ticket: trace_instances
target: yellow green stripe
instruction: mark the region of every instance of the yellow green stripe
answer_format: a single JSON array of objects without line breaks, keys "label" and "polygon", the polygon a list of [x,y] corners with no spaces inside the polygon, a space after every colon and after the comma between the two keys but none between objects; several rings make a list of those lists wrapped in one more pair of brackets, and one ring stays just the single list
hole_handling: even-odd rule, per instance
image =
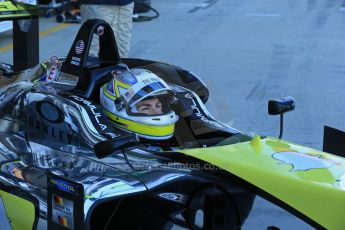
[{"label": "yellow green stripe", "polygon": [[114,101],[116,98],[116,97],[112,95],[107,91],[106,86],[105,84],[103,87],[103,91],[105,95],[105,96]]},{"label": "yellow green stripe", "polygon": [[128,90],[130,87],[130,85],[123,83],[120,81],[115,81],[115,90],[116,96],[120,97],[121,95],[118,88],[121,87]]},{"label": "yellow green stripe", "polygon": [[152,136],[155,137],[162,137],[171,135],[174,131],[174,124],[173,124],[162,126],[147,125],[123,118],[113,114],[105,109],[105,114],[108,116],[111,121],[118,123],[117,125],[124,124],[123,128],[124,128],[139,134]]}]

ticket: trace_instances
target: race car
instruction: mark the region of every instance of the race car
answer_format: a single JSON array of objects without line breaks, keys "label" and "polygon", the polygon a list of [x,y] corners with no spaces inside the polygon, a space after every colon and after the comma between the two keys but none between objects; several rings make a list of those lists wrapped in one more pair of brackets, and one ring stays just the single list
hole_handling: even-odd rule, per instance
[{"label": "race car", "polygon": [[[179,226],[191,229],[240,229],[251,210],[254,199],[257,194],[290,211],[318,229],[342,229],[345,225],[341,210],[345,200],[344,191],[345,160],[341,157],[294,144],[277,138],[247,135],[214,119],[205,106],[210,93],[202,80],[193,73],[176,66],[159,62],[139,59],[123,59],[119,57],[114,36],[110,26],[105,21],[93,19],[83,24],[72,45],[67,57],[54,57],[29,70],[16,74],[5,73],[0,79],[0,229],[168,229]],[[172,107],[179,117],[173,137],[163,144],[165,149],[159,151],[148,148],[148,143],[138,138],[137,134],[125,133],[114,126],[105,114],[100,103],[100,88],[118,73],[128,68],[142,68],[153,72],[166,81],[173,90],[177,102]],[[294,109],[294,101],[290,96],[282,99],[269,101],[269,113],[282,115]],[[87,55],[94,35],[99,38],[99,56],[94,57]]]}]

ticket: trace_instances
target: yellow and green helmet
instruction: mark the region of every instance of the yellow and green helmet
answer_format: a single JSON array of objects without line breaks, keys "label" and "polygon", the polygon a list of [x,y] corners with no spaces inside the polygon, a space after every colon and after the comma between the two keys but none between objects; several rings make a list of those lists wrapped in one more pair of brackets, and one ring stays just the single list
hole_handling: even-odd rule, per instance
[{"label": "yellow and green helmet", "polygon": [[[175,124],[178,119],[178,115],[170,108],[169,103],[173,96],[173,92],[166,82],[155,74],[148,70],[136,68],[118,74],[111,80],[107,83],[103,85],[100,91],[100,101],[105,113],[112,123],[117,127],[124,130],[133,132],[144,138],[159,140],[167,139],[173,136]],[[142,111],[139,106],[151,101],[156,102],[155,106],[159,107],[159,113],[153,114]]]}]

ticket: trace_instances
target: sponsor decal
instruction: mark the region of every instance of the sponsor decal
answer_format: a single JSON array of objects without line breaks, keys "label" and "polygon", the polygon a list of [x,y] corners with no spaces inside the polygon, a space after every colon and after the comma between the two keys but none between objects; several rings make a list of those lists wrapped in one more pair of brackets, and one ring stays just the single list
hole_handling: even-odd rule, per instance
[{"label": "sponsor decal", "polygon": [[312,155],[307,153],[291,152],[277,152],[271,155],[273,156],[271,157],[279,161],[279,164],[286,164],[291,165],[291,169],[288,171],[304,171],[312,169],[323,169],[333,167],[331,166],[342,164],[340,163],[342,162],[331,159],[323,158],[320,154],[316,155]]},{"label": "sponsor decal", "polygon": [[56,195],[52,196],[54,197],[55,203],[59,204],[59,205],[63,206],[63,201],[62,197]]},{"label": "sponsor decal", "polygon": [[49,70],[46,80],[49,82],[54,81],[56,78],[59,72],[58,69],[58,65],[52,65],[50,69]]},{"label": "sponsor decal", "polygon": [[83,52],[84,48],[84,41],[82,40],[78,40],[76,45],[75,48],[76,54],[81,54]]},{"label": "sponsor decal", "polygon": [[192,103],[191,108],[194,112],[194,115],[198,117],[198,118],[206,123],[207,123],[214,126],[218,128],[224,128],[221,124],[215,121],[211,120],[204,115],[202,108],[201,110],[195,101],[195,99],[188,93],[184,96],[187,98],[191,99]]},{"label": "sponsor decal", "polygon": [[149,78],[142,81],[145,85],[148,85],[152,83],[160,82],[161,81],[157,78]]},{"label": "sponsor decal", "polygon": [[68,227],[68,225],[67,218],[62,216],[58,216],[59,223],[64,226],[67,227]]},{"label": "sponsor decal", "polygon": [[[104,114],[103,114],[101,109],[92,104],[93,103],[89,101],[77,96],[73,95],[69,97],[71,98],[78,102],[82,102],[88,109],[88,112],[86,109],[88,116],[91,112],[92,114],[94,119],[98,125],[102,132],[101,134],[105,135],[111,138],[113,138],[117,137],[117,135],[110,131],[112,130],[100,120],[106,121],[104,120],[107,119]],[[95,122],[92,122],[92,126],[94,123]],[[88,125],[90,124],[85,123]]]},{"label": "sponsor decal", "polygon": [[65,227],[69,229],[74,229],[74,217],[73,219],[74,214],[73,201],[70,200],[58,195],[54,194],[52,194],[52,218],[54,222]]},{"label": "sponsor decal", "polygon": [[69,180],[53,174],[49,174],[47,183],[48,187],[47,192],[48,190],[48,229],[68,229],[72,230],[77,229],[84,229],[84,192],[83,185]]},{"label": "sponsor decal", "polygon": [[105,130],[107,127],[107,126],[101,123],[99,119],[101,117],[102,117],[101,113],[98,111],[96,110],[99,110],[96,106],[91,103],[91,102],[77,96],[73,95],[71,97],[78,101],[82,102],[84,104],[88,107],[94,116],[95,119],[99,126],[100,126],[101,130]]},{"label": "sponsor decal", "polygon": [[63,142],[67,142],[67,143],[71,144],[74,137],[74,135],[70,133],[65,132],[65,131],[52,126],[43,122],[41,122],[35,118],[31,116],[29,116],[28,119],[28,126],[39,130],[43,133],[55,139],[57,139]]},{"label": "sponsor decal", "polygon": [[117,136],[117,135],[111,132],[107,132],[104,134],[111,138],[116,138]]},{"label": "sponsor decal", "polygon": [[71,62],[71,64],[78,66],[80,65],[80,58],[73,56]]},{"label": "sponsor decal", "polygon": [[[64,115],[63,113],[57,106],[50,102],[44,101],[38,101],[36,105],[37,110],[40,116],[47,121],[58,124],[64,121]],[[49,110],[51,112],[47,113],[46,112],[44,112]]]},{"label": "sponsor decal", "polygon": [[52,177],[48,179],[50,184],[51,185],[56,188],[63,191],[74,194],[78,194],[77,187],[74,185],[66,181],[59,179],[57,179]]},{"label": "sponsor decal", "polygon": [[98,26],[97,29],[96,33],[99,37],[100,36],[104,34],[104,27],[102,26]]}]

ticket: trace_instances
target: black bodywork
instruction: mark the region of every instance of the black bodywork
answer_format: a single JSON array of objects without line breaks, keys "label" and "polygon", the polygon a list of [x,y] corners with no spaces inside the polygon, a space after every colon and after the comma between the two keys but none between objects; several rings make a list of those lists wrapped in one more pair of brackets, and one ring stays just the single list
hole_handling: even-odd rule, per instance
[{"label": "black bodywork", "polygon": [[[99,103],[99,88],[112,78],[111,71],[122,69],[124,63],[130,68],[139,67],[151,70],[171,85],[180,102],[174,109],[180,118],[176,125],[174,137],[168,144],[185,148],[193,148],[217,145],[224,140],[233,138],[237,141],[250,139],[238,131],[228,127],[214,119],[207,111],[203,104],[208,101],[208,89],[198,77],[188,71],[172,65],[140,59],[120,59],[110,26],[102,20],[89,20],[82,26],[67,57],[58,59],[63,63],[60,74],[64,80],[56,82],[40,82],[36,81],[47,71],[44,63],[18,76],[8,76],[3,79],[0,95],[0,188],[28,194],[36,200],[35,204],[39,212],[36,218],[47,223],[49,229],[67,229],[55,220],[54,197],[58,195],[72,202],[73,211],[69,216],[75,229],[168,229],[175,224],[192,229],[239,229],[249,214],[254,198],[253,194],[240,187],[235,179],[225,172],[213,166],[173,150],[156,152],[145,148],[151,143],[146,143],[116,152],[102,159],[96,158],[94,146],[107,140],[121,137],[124,133],[114,127],[103,113]],[[100,49],[99,58],[87,57],[92,35],[102,26],[105,32],[100,37]],[[75,48],[79,39],[84,41],[86,55],[77,55]]]}]

